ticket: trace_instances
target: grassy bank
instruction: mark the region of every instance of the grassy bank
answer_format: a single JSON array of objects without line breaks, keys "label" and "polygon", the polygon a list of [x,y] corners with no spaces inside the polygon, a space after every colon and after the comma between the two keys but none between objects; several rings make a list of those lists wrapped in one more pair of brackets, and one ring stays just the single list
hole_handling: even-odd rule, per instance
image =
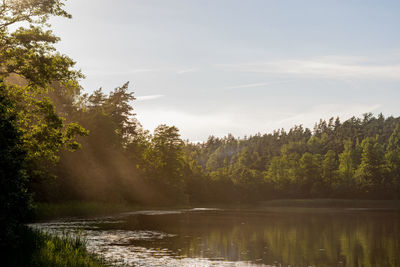
[{"label": "grassy bank", "polygon": [[18,239],[6,249],[5,257],[2,260],[2,266],[17,267],[22,267],[26,266],[33,267],[63,267],[67,266],[86,267],[100,267],[111,266],[101,259],[89,253],[86,249],[85,243],[81,238],[77,237],[74,238],[66,236],[62,237],[57,237],[24,227],[20,231]]}]

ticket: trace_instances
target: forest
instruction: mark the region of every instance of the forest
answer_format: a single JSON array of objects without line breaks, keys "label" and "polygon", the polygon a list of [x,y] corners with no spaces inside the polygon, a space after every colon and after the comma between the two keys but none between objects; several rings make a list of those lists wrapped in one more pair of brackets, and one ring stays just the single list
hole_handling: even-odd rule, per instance
[{"label": "forest", "polygon": [[63,114],[67,121],[74,121],[83,127],[87,134],[78,138],[81,148],[76,151],[61,150],[56,156],[60,158],[50,173],[57,178],[40,180],[32,184],[32,190],[40,201],[65,201],[72,200],[126,202],[139,204],[245,203],[280,198],[347,198],[370,199],[397,199],[400,192],[400,145],[399,118],[390,117],[386,118],[381,114],[375,117],[370,113],[364,114],[362,118],[353,117],[342,122],[337,117],[319,121],[312,130],[298,124],[287,131],[282,129],[269,133],[240,138],[236,138],[231,135],[221,138],[211,136],[204,143],[193,143],[181,139],[177,127],[160,125],[151,133],[141,127],[133,112],[134,98],[127,83],[105,95],[100,88],[91,94],[68,94],[64,91],[54,90],[50,97],[58,114]]},{"label": "forest", "polygon": [[46,26],[50,16],[72,17],[63,8],[63,2],[58,0],[34,0],[28,1],[5,1],[0,16],[0,222],[3,226],[2,239],[11,240],[16,233],[16,228],[30,216],[34,202],[46,202],[89,201],[146,205],[167,205],[209,203],[251,203],[273,199],[290,198],[400,199],[400,117],[386,117],[369,113],[342,121],[338,118],[322,119],[311,129],[296,125],[289,129],[278,129],[271,133],[259,133],[246,137],[235,137],[230,134],[222,138],[210,136],[206,142],[196,143],[181,139],[178,127],[161,124],[153,132],[143,129],[135,114],[135,95],[127,83],[106,93],[101,89],[83,88],[78,83],[85,76],[74,67],[75,63],[71,58],[58,52],[54,46],[60,39]]}]

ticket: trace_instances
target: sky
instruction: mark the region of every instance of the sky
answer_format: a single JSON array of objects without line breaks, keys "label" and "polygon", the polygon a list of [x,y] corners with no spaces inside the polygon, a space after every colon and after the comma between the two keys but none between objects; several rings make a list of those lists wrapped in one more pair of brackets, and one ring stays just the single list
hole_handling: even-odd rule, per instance
[{"label": "sky", "polygon": [[182,138],[195,142],[207,140],[209,135],[222,137],[230,133],[237,137],[268,133],[281,128],[287,129],[300,124],[312,128],[317,120],[338,116],[343,120],[369,112],[396,117],[400,115],[400,1],[340,0],[284,0],[280,1],[264,0],[86,0],[67,0],[66,9],[74,16],[71,20],[56,18],[52,20],[54,32],[62,38],[57,48],[75,60],[86,77],[81,83],[85,91],[89,93],[101,87],[107,92],[129,81],[131,90],[137,99],[133,103],[136,115],[144,128],[151,131],[161,123],[179,127]]}]

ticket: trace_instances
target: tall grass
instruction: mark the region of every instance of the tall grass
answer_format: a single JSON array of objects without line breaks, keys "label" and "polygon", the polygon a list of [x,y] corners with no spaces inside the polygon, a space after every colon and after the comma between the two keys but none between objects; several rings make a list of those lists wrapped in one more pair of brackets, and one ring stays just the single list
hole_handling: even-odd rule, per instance
[{"label": "tall grass", "polygon": [[103,260],[87,251],[85,242],[80,236],[74,237],[66,235],[58,237],[35,230],[23,228],[20,233],[20,240],[15,244],[11,244],[4,252],[6,252],[5,257],[1,260],[0,265],[14,267],[14,266],[45,267],[97,267],[112,266]]}]

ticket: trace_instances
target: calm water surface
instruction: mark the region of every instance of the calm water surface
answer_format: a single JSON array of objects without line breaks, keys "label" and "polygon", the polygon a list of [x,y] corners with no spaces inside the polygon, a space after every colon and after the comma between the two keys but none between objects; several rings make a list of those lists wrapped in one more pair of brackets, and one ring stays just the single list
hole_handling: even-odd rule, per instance
[{"label": "calm water surface", "polygon": [[30,226],[60,235],[64,233],[79,234],[86,238],[89,250],[115,262],[129,266],[400,266],[400,213],[390,211],[319,209],[312,211],[295,211],[241,210],[202,209],[193,209],[189,210],[155,211],[138,211],[111,217],[86,220],[68,220],[34,224]]}]

